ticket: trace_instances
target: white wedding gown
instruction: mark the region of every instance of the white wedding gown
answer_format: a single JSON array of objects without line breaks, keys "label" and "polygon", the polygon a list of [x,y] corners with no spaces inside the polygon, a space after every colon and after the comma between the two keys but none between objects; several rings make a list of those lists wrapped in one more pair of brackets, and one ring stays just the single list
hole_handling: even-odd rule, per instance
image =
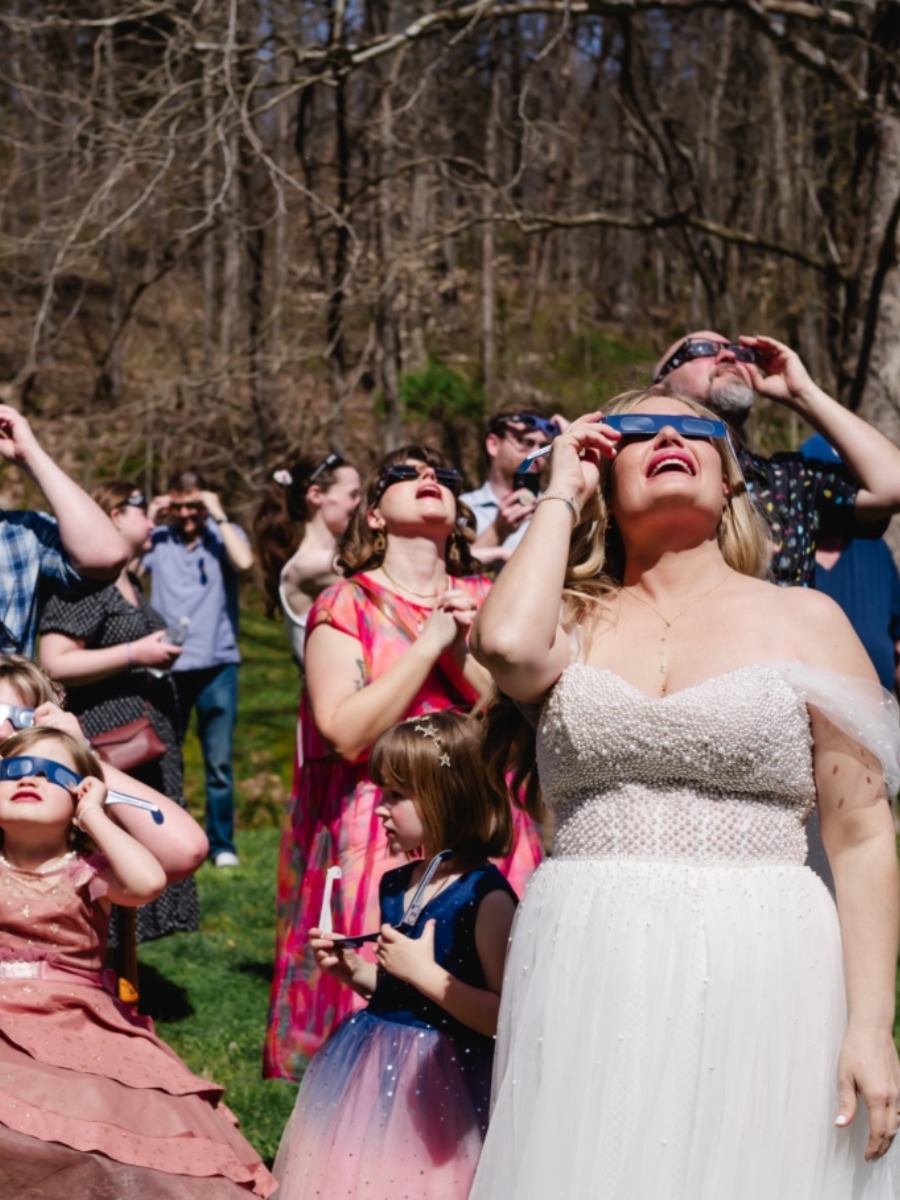
[{"label": "white wedding gown", "polygon": [[864,704],[847,707],[852,689],[869,685],[791,664],[747,666],[660,699],[650,698],[607,671],[576,663],[564,672],[543,709],[538,730],[538,763],[545,800],[555,813],[554,856],[536,871],[517,913],[505,976],[495,1065],[493,1116],[470,1200],[894,1200],[888,1162],[864,1163],[867,1128],[864,1105],[849,1129],[837,1130],[837,1060],[846,1018],[840,932],[834,903],[817,876],[805,866],[805,820],[815,800],[807,698],[830,711],[883,758],[896,783],[897,714],[878,696],[863,719]]}]

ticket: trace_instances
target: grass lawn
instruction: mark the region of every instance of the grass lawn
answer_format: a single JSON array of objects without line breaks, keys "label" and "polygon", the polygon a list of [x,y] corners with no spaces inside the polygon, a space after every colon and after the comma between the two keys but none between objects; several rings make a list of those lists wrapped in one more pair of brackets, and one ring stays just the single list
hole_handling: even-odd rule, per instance
[{"label": "grass lawn", "polygon": [[296,1087],[283,1081],[262,1081],[260,1071],[272,962],[274,927],[274,884],[279,835],[276,828],[248,830],[237,837],[242,867],[220,871],[206,864],[198,874],[203,929],[197,934],[172,936],[140,947],[141,1009],[154,1017],[161,1037],[198,1073],[226,1087],[226,1100],[239,1119],[245,1135],[269,1163],[274,1156],[281,1133],[292,1108]]},{"label": "grass lawn", "polygon": [[[154,1017],[160,1034],[196,1072],[225,1086],[227,1102],[239,1118],[245,1135],[268,1162],[273,1158],[296,1091],[295,1085],[260,1079],[261,1056],[273,959],[275,884],[281,816],[289,794],[293,769],[299,677],[290,656],[283,626],[263,617],[257,596],[247,588],[242,618],[239,716],[235,747],[239,869],[218,870],[206,864],[198,873],[202,926],[200,934],[174,936],[140,947],[141,1009]],[[190,809],[202,821],[204,777],[199,745],[193,732],[185,744],[185,785]]]}]

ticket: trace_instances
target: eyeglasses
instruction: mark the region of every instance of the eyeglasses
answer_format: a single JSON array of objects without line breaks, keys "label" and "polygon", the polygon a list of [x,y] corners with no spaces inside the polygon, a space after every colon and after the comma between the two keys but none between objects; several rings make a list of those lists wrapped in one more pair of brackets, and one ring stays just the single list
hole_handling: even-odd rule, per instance
[{"label": "eyeglasses", "polygon": [[452,468],[431,467],[425,463],[416,464],[393,464],[382,468],[381,474],[377,491],[377,497],[381,497],[388,487],[396,483],[418,480],[427,470],[432,470],[438,484],[449,489],[455,497],[460,494],[462,487],[462,477],[459,471]]},{"label": "eyeglasses", "polygon": [[8,719],[15,729],[31,728],[34,724],[34,708],[29,707],[0,704],[0,723]]},{"label": "eyeglasses", "polygon": [[[555,438],[561,431],[559,424],[551,419],[546,418],[534,413],[527,412],[514,414],[502,414],[492,419],[489,424],[489,431],[499,434],[531,432],[538,431],[550,439]],[[523,426],[523,430],[514,430],[507,428],[511,424]]]},{"label": "eyeglasses", "polygon": [[0,780],[15,780],[43,775],[51,782],[69,790],[79,786],[83,777],[64,765],[42,757],[22,756],[15,756],[0,760]]},{"label": "eyeglasses", "polygon": [[169,509],[174,512],[182,512],[190,514],[197,514],[204,510],[205,506],[202,502],[172,502]]},{"label": "eyeglasses", "polygon": [[[400,932],[405,933],[414,927],[424,907],[424,892],[441,863],[452,857],[453,851],[448,849],[440,852],[432,859],[425,871],[408,905],[403,913],[399,925],[392,927]],[[380,931],[371,933],[335,939],[336,949],[357,947],[367,942],[377,941],[381,935]]]},{"label": "eyeglasses", "polygon": [[125,506],[134,507],[143,509],[147,509],[147,502],[145,497],[141,492],[136,492],[131,495],[123,502]]},{"label": "eyeglasses", "polygon": [[698,358],[715,357],[724,350],[730,351],[737,361],[745,363],[755,363],[757,359],[756,349],[734,342],[716,341],[707,339],[687,338],[661,366],[654,377],[654,383],[658,383],[670,373],[685,363]]},{"label": "eyeglasses", "polygon": [[337,451],[330,451],[328,455],[316,466],[309,476],[307,482],[307,487],[311,486],[322,474],[329,470],[335,469],[345,463],[344,459]]},{"label": "eyeglasses", "polygon": [[663,414],[628,413],[611,415],[603,418],[603,424],[631,438],[649,438],[668,426],[680,435],[690,439],[725,439],[727,432],[725,424],[719,420],[700,417]]}]

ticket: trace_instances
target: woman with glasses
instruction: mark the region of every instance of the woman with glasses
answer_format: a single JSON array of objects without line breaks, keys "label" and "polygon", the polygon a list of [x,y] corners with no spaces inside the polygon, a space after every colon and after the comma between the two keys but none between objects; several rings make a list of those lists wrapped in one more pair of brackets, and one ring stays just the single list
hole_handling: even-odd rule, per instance
[{"label": "woman with glasses", "polygon": [[[50,597],[42,614],[39,652],[42,669],[66,689],[68,709],[77,716],[88,739],[148,718],[157,739],[157,755],[128,769],[137,778],[184,806],[182,754],[176,733],[177,702],[170,670],[182,650],[169,638],[179,636],[145,600],[134,568],[148,544],[153,527],[141,489],[134,482],[115,480],[100,485],[92,494],[112,521],[129,550],[129,560],[115,583],[78,599],[59,594]],[[111,925],[110,945],[119,944],[119,921],[136,915],[137,941],[147,941],[176,932],[190,932],[199,929],[199,910],[195,881],[191,877],[169,886],[153,903],[127,913],[117,910]]]},{"label": "woman with glasses", "polygon": [[289,469],[276,471],[254,519],[254,532],[265,595],[267,617],[273,618],[280,609],[285,621],[294,659],[302,669],[307,616],[313,602],[320,592],[339,578],[335,562],[338,545],[360,500],[359,473],[334,450],[326,455],[308,455],[301,458]]},{"label": "woman with glasses", "polygon": [[[388,455],[371,481],[342,548],[339,561],[348,578],[323,591],[312,607],[308,623],[305,690],[300,717],[302,764],[283,837],[278,890],[277,949],[264,1068],[266,1075],[300,1079],[306,1055],[313,1053],[336,1024],[362,1002],[318,969],[306,939],[308,928],[319,925],[326,869],[339,866],[341,875],[334,892],[334,929],[357,935],[378,926],[380,876],[401,861],[388,853],[384,830],[374,812],[380,793],[367,774],[368,751],[379,735],[399,720],[446,708],[471,709],[488,684],[488,676],[467,650],[470,625],[491,584],[486,577],[473,574],[469,548],[471,533],[457,504],[462,480],[435,449],[410,445]],[[519,823],[514,850],[501,867],[517,892],[540,856],[539,840],[532,826]]]},{"label": "woman with glasses", "polygon": [[[554,813],[554,854],[535,874],[515,921],[503,986],[491,1120],[471,1199],[660,1200],[893,1200],[889,1162],[883,1158],[900,1123],[900,1068],[892,1036],[898,925],[897,853],[888,802],[900,782],[898,715],[842,612],[822,594],[764,583],[767,540],[724,430],[712,413],[662,386],[612,401],[613,419],[596,412],[577,421],[554,443],[550,480],[529,530],[479,614],[471,642],[506,697],[491,710],[487,756],[496,772],[514,768],[533,805],[542,798]],[[837,903],[805,863],[805,820],[816,805],[833,871]]]}]

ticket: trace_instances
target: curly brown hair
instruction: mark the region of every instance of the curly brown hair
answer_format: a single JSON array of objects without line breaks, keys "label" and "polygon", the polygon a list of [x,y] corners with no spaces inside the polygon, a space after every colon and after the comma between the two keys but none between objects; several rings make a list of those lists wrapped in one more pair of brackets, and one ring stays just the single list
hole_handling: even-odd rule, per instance
[{"label": "curly brown hair", "polygon": [[335,466],[320,470],[327,454],[318,453],[301,456],[287,472],[291,482],[284,484],[272,479],[260,503],[253,520],[253,533],[264,592],[266,616],[273,618],[280,612],[279,589],[281,571],[300,545],[304,535],[304,527],[310,516],[307,504],[307,494],[312,482],[310,477],[315,473],[315,483],[325,493],[336,482],[338,469],[352,465],[342,459]]}]

